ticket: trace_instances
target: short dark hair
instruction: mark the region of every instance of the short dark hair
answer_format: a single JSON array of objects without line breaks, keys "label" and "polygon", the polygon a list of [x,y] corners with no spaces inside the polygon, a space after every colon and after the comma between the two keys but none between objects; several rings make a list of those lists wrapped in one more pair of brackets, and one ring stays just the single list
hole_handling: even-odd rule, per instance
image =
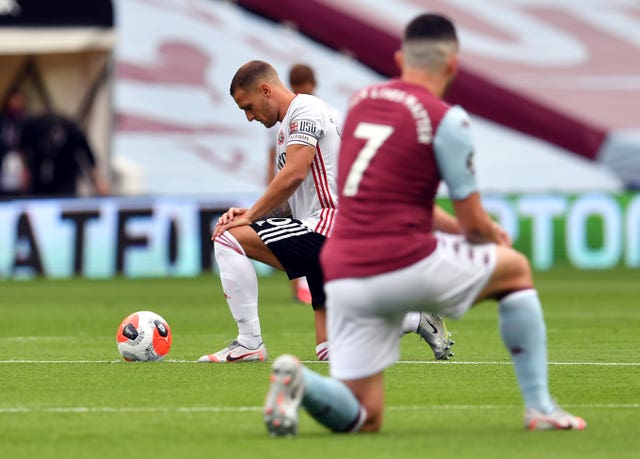
[{"label": "short dark hair", "polygon": [[308,83],[316,83],[315,77],[313,69],[309,66],[305,64],[294,64],[290,70],[289,75],[289,82],[290,86],[299,86]]},{"label": "short dark hair", "polygon": [[267,62],[259,60],[253,60],[246,63],[238,69],[231,82],[230,89],[231,97],[237,89],[247,90],[258,82],[261,78],[269,80],[277,76],[275,69]]},{"label": "short dark hair", "polygon": [[458,41],[455,27],[452,21],[445,16],[437,13],[425,13],[416,17],[406,26],[404,36],[404,41],[423,40],[425,39]]}]

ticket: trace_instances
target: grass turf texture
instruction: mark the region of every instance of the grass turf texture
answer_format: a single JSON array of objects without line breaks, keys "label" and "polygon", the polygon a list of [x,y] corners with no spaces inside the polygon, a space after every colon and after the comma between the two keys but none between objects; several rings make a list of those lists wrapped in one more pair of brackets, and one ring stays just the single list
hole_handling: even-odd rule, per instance
[{"label": "grass turf texture", "polygon": [[[483,304],[449,327],[457,341],[455,363],[433,363],[430,349],[414,335],[403,338],[401,362],[387,371],[387,408],[383,430],[379,435],[332,435],[303,413],[297,438],[275,439],[268,437],[262,422],[261,405],[268,385],[269,363],[237,364],[200,364],[193,362],[202,354],[219,350],[236,334],[216,275],[185,279],[88,281],[83,279],[0,282],[0,314],[3,324],[0,334],[0,449],[3,458],[94,458],[150,455],[157,458],[294,458],[409,458],[420,457],[467,458],[636,458],[640,447],[640,320],[638,271],[581,272],[558,269],[535,276],[544,305],[549,339],[551,391],[564,407],[586,418],[589,427],[583,432],[525,432],[522,428],[522,408],[511,365],[498,337],[496,306]],[[288,282],[280,274],[261,279],[260,301],[263,333],[271,358],[288,351],[305,360],[315,359],[312,313],[308,307],[291,302]],[[127,363],[120,360],[115,345],[115,328],[128,313],[145,308],[161,314],[171,325],[175,343],[164,363]],[[327,364],[309,363],[315,369],[326,374]]]}]

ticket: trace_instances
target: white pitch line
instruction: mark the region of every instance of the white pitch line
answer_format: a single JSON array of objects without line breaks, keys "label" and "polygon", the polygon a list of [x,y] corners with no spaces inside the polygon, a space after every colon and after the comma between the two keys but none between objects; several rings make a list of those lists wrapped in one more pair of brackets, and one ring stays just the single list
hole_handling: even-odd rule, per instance
[{"label": "white pitch line", "polygon": [[13,337],[0,337],[0,341],[18,342],[31,341],[67,341],[76,338],[72,336],[15,336]]},{"label": "white pitch line", "polygon": [[[136,363],[125,362],[119,359],[109,360],[42,360],[20,359],[9,359],[7,360],[0,360],[0,364],[32,364],[76,364],[99,363],[136,364]],[[511,365],[511,361],[433,361],[398,361],[397,364],[414,365],[422,365],[426,364],[441,365]],[[588,366],[615,366],[622,367],[629,366],[633,367],[640,366],[640,362],[562,362],[550,361],[549,365]],[[199,363],[194,360],[187,360],[167,359],[159,363]],[[327,362],[322,362],[315,360],[303,360],[302,363],[307,364],[327,364]]]},{"label": "white pitch line", "polygon": [[[417,410],[435,410],[439,409],[446,410],[460,410],[483,409],[498,409],[521,408],[523,405],[502,405],[484,404],[482,405],[424,405],[420,406],[416,405],[406,406],[393,406],[385,407],[391,410],[406,411]],[[564,404],[563,402],[562,407],[571,408],[600,409],[640,409],[640,403],[614,404]]]},{"label": "white pitch line", "polygon": [[208,412],[253,412],[262,410],[262,406],[246,406],[234,407],[212,406],[190,407],[85,407],[79,406],[77,407],[56,407],[42,408],[14,407],[0,408],[0,414],[7,413],[9,414],[14,413],[147,413],[166,412],[185,413]]},{"label": "white pitch line", "polygon": [[[262,410],[263,406],[206,406],[184,407],[90,407],[78,406],[74,407],[45,407],[41,408],[19,407],[0,407],[0,414],[58,413],[106,414],[131,413],[229,413],[258,412]],[[429,405],[389,406],[385,408],[392,411],[455,410],[480,410],[509,409],[520,408],[520,405],[472,405],[466,404],[464,405]],[[630,403],[628,404],[568,404],[562,405],[569,408],[598,409],[640,409],[640,403]]]},{"label": "white pitch line", "polygon": [[[396,363],[405,364],[434,364],[457,365],[510,365],[513,363],[509,361],[399,361]],[[552,361],[547,363],[550,365],[581,365],[604,366],[640,366],[640,362],[560,362]]]},{"label": "white pitch line", "polygon": [[47,364],[73,364],[96,363],[118,363],[122,361],[118,360],[39,360],[17,359],[13,359],[11,360],[0,360],[0,363],[8,363],[6,364],[15,363],[24,363]]}]

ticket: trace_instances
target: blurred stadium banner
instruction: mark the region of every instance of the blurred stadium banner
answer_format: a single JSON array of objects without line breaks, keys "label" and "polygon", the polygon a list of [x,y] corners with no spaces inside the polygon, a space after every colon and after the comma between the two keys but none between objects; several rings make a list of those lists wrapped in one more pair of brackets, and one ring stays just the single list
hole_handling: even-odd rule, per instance
[{"label": "blurred stadium banner", "polygon": [[[237,200],[219,201],[182,197],[156,197],[152,198],[127,198],[18,200],[0,203],[0,278],[20,278],[38,276],[57,278],[80,276],[92,278],[106,278],[118,275],[133,277],[192,276],[215,270],[210,238],[211,230],[219,215],[231,205],[244,205]],[[587,193],[578,195],[546,194],[531,194],[516,196],[494,195],[483,198],[486,208],[512,236],[515,246],[529,257],[535,270],[547,270],[560,265],[584,269],[604,269],[620,266],[640,268],[640,195],[624,194]],[[448,201],[440,201],[446,207]]]},{"label": "blurred stadium banner", "polygon": [[[317,94],[343,112],[351,95],[361,88],[387,78],[378,72],[394,73],[393,53],[399,44],[400,29],[407,16],[428,8],[429,1],[375,0],[332,1],[310,0],[247,1],[196,0],[115,0],[118,43],[115,54],[116,72],[114,95],[117,126],[114,138],[114,167],[122,179],[116,188],[120,194],[209,194],[245,192],[261,193],[266,185],[267,151],[273,140],[261,123],[249,123],[229,94],[229,84],[238,67],[251,59],[263,59],[273,64],[285,81],[292,63],[305,62],[314,68],[319,84]],[[520,126],[535,128],[538,137],[491,120],[490,113],[472,116],[480,191],[503,193],[546,192],[581,193],[587,191],[618,192],[625,189],[621,179],[608,167],[554,144],[542,134],[560,134],[576,148],[585,143],[592,145],[589,129],[578,132],[565,129],[570,125],[554,121],[553,113],[541,109],[538,97],[521,98],[525,91],[515,91],[520,97],[515,104],[496,88],[498,80],[487,76],[482,83],[495,82],[494,87],[476,86],[472,77],[480,73],[468,70],[467,60],[478,54],[467,34],[477,28],[484,29],[459,11],[454,15],[461,22],[465,72],[459,83],[471,82],[477,96],[488,100],[477,101],[467,92],[458,102],[472,112],[497,112],[511,108],[506,120],[520,120]],[[540,48],[522,50],[517,39],[506,34],[505,43],[499,42],[487,52],[505,47],[522,57],[541,54]],[[497,3],[491,0],[463,3],[471,8]],[[503,37],[503,32],[490,30],[480,38]],[[372,19],[382,16],[389,21],[386,29]],[[586,88],[578,100],[591,98]],[[487,22],[487,11],[483,10],[481,24]],[[555,50],[553,43],[544,45],[544,50]],[[489,64],[483,65],[484,72],[494,68]],[[522,121],[537,114],[535,121]],[[603,120],[610,116],[601,111]],[[500,83],[502,89],[511,84]]]},{"label": "blurred stadium banner", "polygon": [[193,199],[153,198],[95,199],[80,199],[18,200],[0,204],[0,226],[6,229],[0,233],[0,277],[30,277],[36,275],[51,277],[67,277],[80,275],[92,278],[102,278],[122,274],[133,277],[146,276],[186,276],[195,275],[212,267],[210,232],[218,217],[229,206]]}]

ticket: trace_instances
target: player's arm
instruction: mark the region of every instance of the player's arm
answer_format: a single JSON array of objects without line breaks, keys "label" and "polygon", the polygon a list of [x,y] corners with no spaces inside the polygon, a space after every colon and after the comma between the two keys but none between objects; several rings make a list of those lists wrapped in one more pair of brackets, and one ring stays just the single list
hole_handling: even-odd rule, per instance
[{"label": "player's arm", "polygon": [[475,192],[464,199],[458,200],[453,200],[454,209],[459,218],[460,225],[465,238],[471,242],[478,243],[483,243],[492,242],[500,244],[502,241],[491,219],[482,206],[479,193]]},{"label": "player's arm", "polygon": [[459,107],[452,107],[445,115],[439,126],[434,139],[434,150],[439,170],[448,187],[458,224],[462,233],[469,242],[480,243],[494,242],[500,244],[504,244],[504,239],[489,216],[483,208],[477,188],[473,166],[473,147],[471,139],[469,118],[465,111]]},{"label": "player's arm", "polygon": [[457,218],[446,211],[436,204],[433,209],[433,230],[440,231],[445,233],[454,234],[461,234],[462,230],[458,222]]},{"label": "player's arm", "polygon": [[282,206],[301,184],[307,175],[316,153],[316,148],[303,144],[290,144],[286,150],[286,161],[284,167],[276,174],[264,193],[243,216],[252,222],[258,220],[278,208]]},{"label": "player's arm", "polygon": [[109,184],[102,176],[99,171],[97,167],[93,167],[89,172],[90,180],[94,188],[95,192],[99,195],[103,196],[107,196],[110,192],[110,188]]},{"label": "player's arm", "polygon": [[[462,229],[459,224],[457,218],[436,204],[434,205],[433,218],[433,229],[439,231],[451,234],[462,234]],[[509,234],[496,222],[492,221],[494,227],[498,234],[501,245],[511,246],[512,242]]]},{"label": "player's arm", "polygon": [[276,209],[282,207],[288,199],[295,191],[305,178],[311,166],[316,151],[314,147],[303,144],[291,144],[287,147],[286,154],[287,158],[284,167],[276,174],[264,193],[249,209],[241,208],[232,208],[220,217],[212,236],[212,240],[230,228],[239,226],[248,225],[272,212]]},{"label": "player's arm", "polygon": [[320,138],[324,133],[320,121],[322,117],[319,105],[312,103],[308,103],[295,108],[291,116],[289,138],[285,152],[286,158],[284,165],[274,177],[268,186],[265,192],[253,205],[250,209],[231,209],[220,218],[214,232],[213,238],[232,227],[250,224],[262,218],[282,205],[289,199],[304,180],[310,169],[316,154],[316,147]]}]

